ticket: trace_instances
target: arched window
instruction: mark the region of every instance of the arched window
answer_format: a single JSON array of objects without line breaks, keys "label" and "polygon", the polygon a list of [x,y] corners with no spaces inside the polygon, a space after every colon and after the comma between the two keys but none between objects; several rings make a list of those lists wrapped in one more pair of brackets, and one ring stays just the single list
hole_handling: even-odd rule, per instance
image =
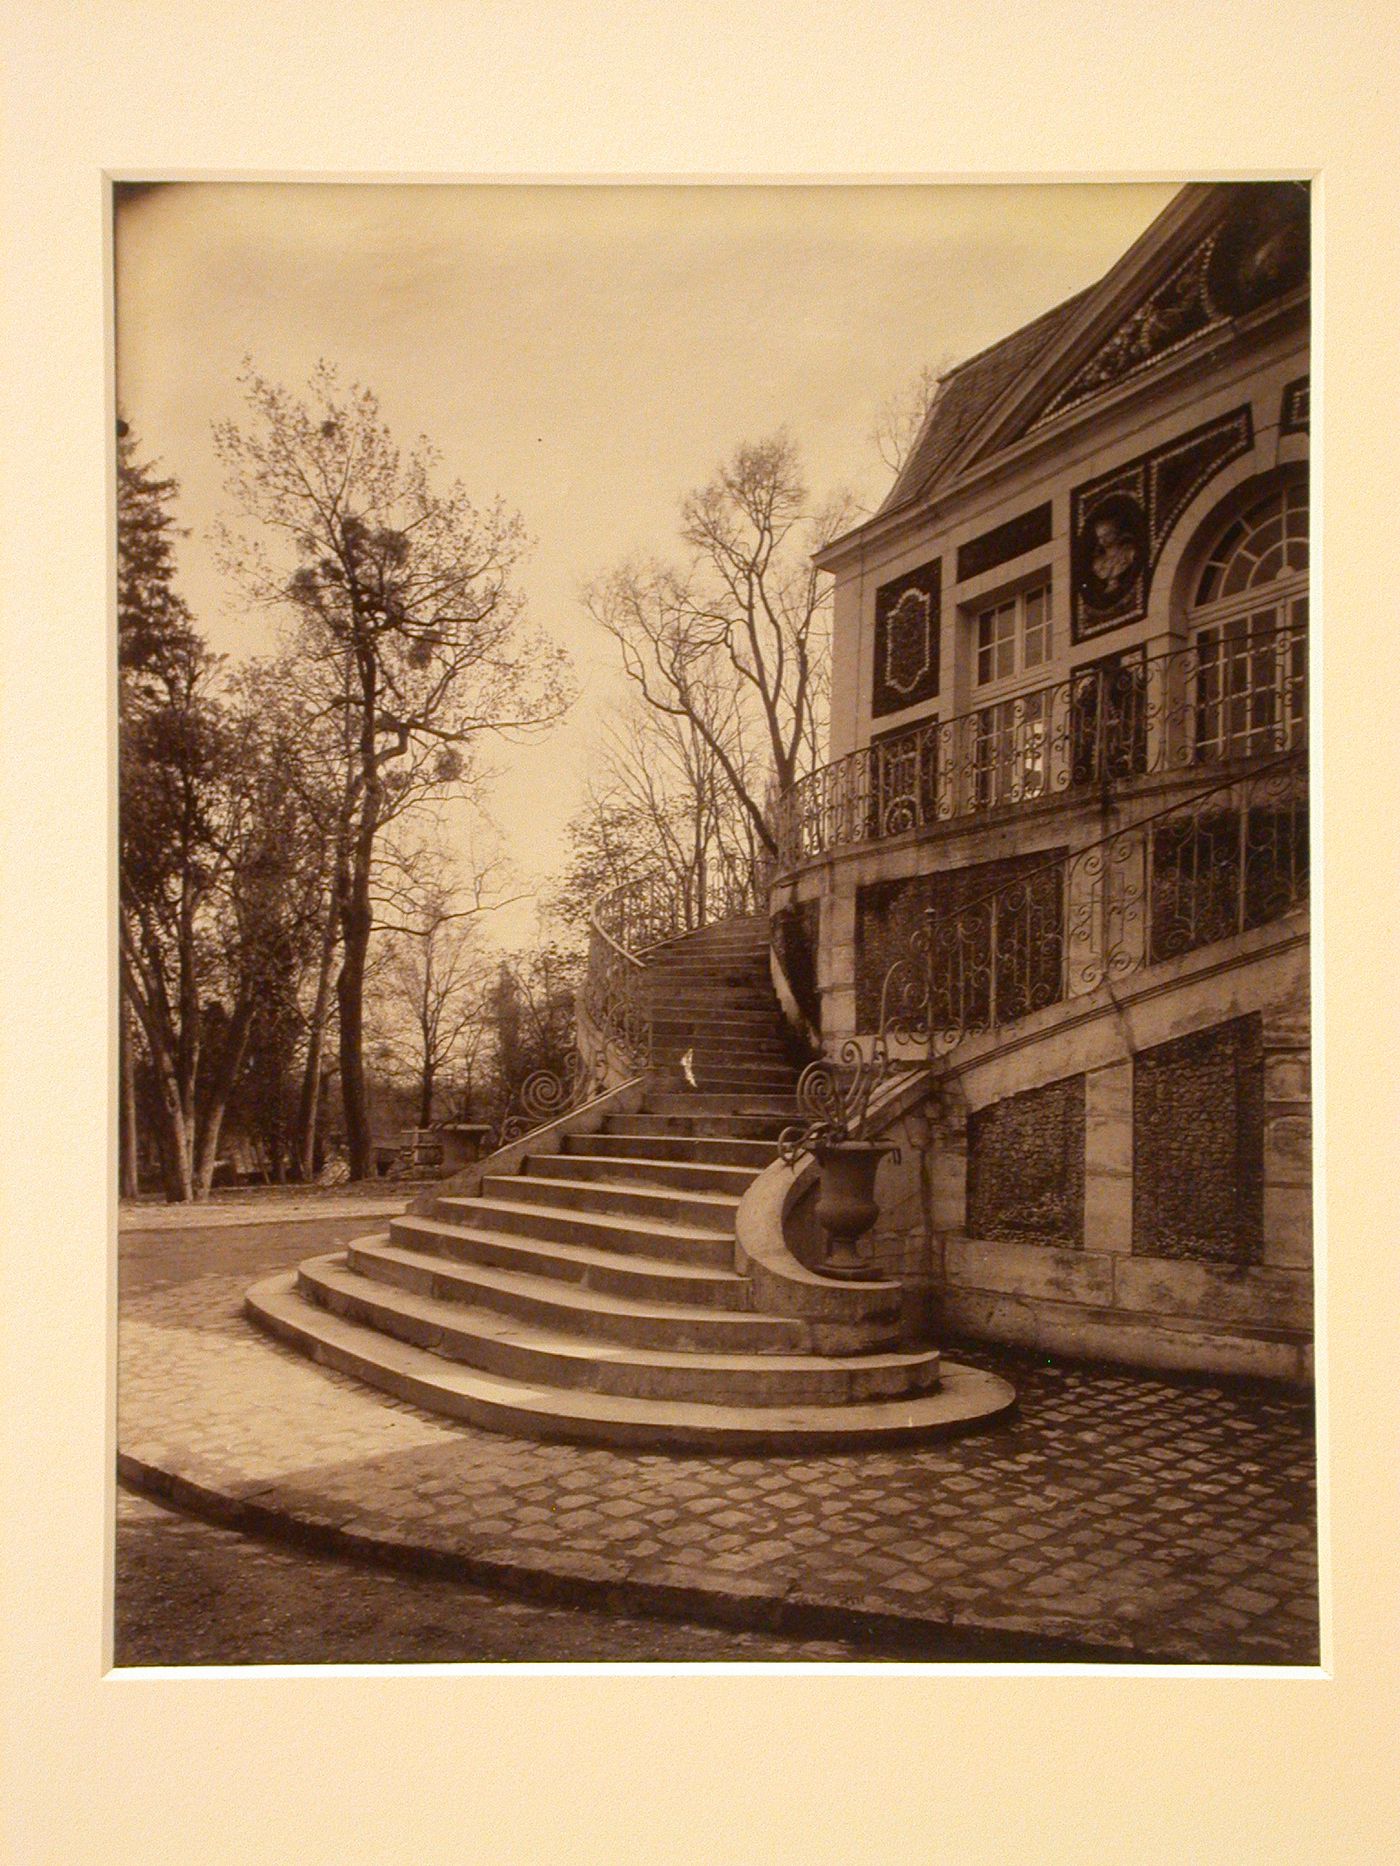
[{"label": "arched window", "polygon": [[1271,486],[1224,524],[1200,573],[1189,619],[1197,659],[1196,756],[1207,760],[1278,752],[1303,742],[1306,720],[1306,640],[1308,593],[1308,486],[1302,478]]}]

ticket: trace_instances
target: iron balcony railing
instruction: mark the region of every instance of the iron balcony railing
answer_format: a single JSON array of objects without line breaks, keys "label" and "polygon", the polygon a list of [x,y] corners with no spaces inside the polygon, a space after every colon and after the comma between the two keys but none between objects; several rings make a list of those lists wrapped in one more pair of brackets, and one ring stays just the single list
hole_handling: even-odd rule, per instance
[{"label": "iron balcony railing", "polygon": [[1188,799],[1128,823],[1086,846],[1027,864],[1020,873],[972,901],[923,910],[879,980],[867,1011],[857,1004],[858,1036],[845,1040],[835,1057],[818,1059],[798,1082],[798,1104],[804,1122],[783,1137],[790,1155],[834,1133],[860,1135],[874,1090],[891,1075],[932,1071],[969,1037],[1002,1032],[1033,1013],[1275,921],[1306,903],[1310,887],[1307,753],[1298,750],[1246,774],[1198,789]]},{"label": "iron balcony railing", "polygon": [[1132,650],[1083,667],[1057,682],[880,740],[809,775],[780,798],[775,821],[778,872],[785,872],[842,847],[872,842],[1081,789],[1108,788],[1133,778],[1278,754],[1305,746],[1307,729],[1307,629],[1240,625],[1203,632],[1191,647],[1151,657]]}]

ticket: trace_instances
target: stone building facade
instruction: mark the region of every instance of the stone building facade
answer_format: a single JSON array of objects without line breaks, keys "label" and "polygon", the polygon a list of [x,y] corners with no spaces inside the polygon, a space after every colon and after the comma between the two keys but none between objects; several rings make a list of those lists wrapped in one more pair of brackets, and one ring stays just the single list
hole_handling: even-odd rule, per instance
[{"label": "stone building facade", "polygon": [[916,445],[880,511],[820,555],[835,581],[831,763],[781,801],[774,909],[776,970],[789,1010],[833,1053],[848,1038],[903,1060],[934,1058],[932,1095],[889,1128],[903,1158],[882,1169],[877,1255],[960,1331],[1145,1363],[1308,1378],[1312,1335],[1307,858],[1309,203],[1305,184],[1191,185],[1098,284],[945,375]]}]

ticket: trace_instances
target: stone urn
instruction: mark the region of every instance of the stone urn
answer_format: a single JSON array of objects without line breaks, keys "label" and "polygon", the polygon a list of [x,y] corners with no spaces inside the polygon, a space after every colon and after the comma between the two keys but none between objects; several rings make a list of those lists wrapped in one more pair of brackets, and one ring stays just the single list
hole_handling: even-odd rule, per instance
[{"label": "stone urn", "polygon": [[875,1174],[882,1159],[890,1155],[898,1156],[898,1148],[888,1143],[848,1139],[818,1141],[813,1149],[821,1176],[815,1212],[826,1238],[826,1258],[815,1267],[820,1274],[840,1279],[863,1279],[870,1274],[866,1261],[856,1247],[875,1222],[879,1208],[874,1195]]}]

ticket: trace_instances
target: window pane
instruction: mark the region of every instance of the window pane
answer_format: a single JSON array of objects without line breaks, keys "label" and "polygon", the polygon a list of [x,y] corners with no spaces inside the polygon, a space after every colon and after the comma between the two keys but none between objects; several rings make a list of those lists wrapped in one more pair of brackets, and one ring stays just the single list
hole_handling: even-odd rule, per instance
[{"label": "window pane", "polygon": [[1048,585],[1028,593],[1025,600],[1024,667],[1031,668],[1042,665],[1050,658],[1051,644],[1049,593]]}]

